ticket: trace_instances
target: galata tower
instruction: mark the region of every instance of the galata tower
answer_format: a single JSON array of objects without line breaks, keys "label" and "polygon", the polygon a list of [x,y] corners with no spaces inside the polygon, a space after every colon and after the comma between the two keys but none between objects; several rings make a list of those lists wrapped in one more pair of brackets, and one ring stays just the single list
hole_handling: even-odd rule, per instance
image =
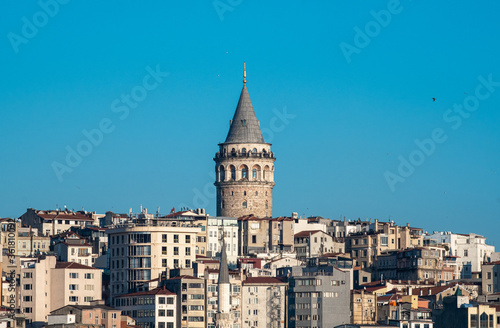
[{"label": "galata tower", "polygon": [[246,85],[246,69],[244,65],[244,73],[243,86],[233,119],[230,122],[230,127],[225,142],[219,144],[219,150],[215,155],[216,180],[214,184],[217,190],[217,216],[232,217],[239,217],[252,214],[258,217],[272,217],[272,195],[274,184],[274,166],[275,158],[271,148],[271,144],[265,142],[260,127],[260,123],[257,119],[254,111]]}]

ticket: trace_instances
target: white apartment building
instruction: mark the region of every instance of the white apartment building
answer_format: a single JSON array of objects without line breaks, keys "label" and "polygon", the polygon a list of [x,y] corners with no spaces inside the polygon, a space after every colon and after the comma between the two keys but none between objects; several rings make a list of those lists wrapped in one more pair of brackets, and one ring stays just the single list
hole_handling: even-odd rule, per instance
[{"label": "white apartment building", "polygon": [[120,226],[107,230],[109,245],[108,257],[110,272],[110,291],[112,302],[114,297],[124,294],[149,290],[148,282],[153,279],[158,278],[161,273],[167,269],[182,268],[191,268],[193,263],[196,259],[195,249],[196,245],[196,236],[202,227],[186,224],[163,222],[162,225],[143,225],[129,224]]},{"label": "white apartment building", "polygon": [[491,258],[491,254],[495,252],[495,247],[486,243],[486,238],[480,235],[474,233],[464,234],[457,234],[449,232],[436,232],[436,231],[431,234],[424,235],[425,244],[432,245],[441,244],[449,247],[449,255],[457,256],[457,262],[459,269],[461,272],[461,278],[468,278],[472,277],[472,272],[477,272],[481,271],[482,263],[489,262]]},{"label": "white apartment building", "polygon": [[223,234],[225,243],[228,262],[229,266],[235,267],[237,263],[238,253],[238,239],[239,235],[238,230],[238,218],[222,217],[208,217],[206,229],[207,241],[207,257],[217,257],[221,250],[221,233]]},{"label": "white apartment building", "polygon": [[76,263],[64,262],[57,262],[55,256],[39,257],[36,262],[21,269],[20,277],[21,297],[21,311],[25,314],[27,322],[31,327],[39,327],[44,325],[51,311],[55,310],[67,305],[90,305],[92,301],[102,299],[102,270]]}]

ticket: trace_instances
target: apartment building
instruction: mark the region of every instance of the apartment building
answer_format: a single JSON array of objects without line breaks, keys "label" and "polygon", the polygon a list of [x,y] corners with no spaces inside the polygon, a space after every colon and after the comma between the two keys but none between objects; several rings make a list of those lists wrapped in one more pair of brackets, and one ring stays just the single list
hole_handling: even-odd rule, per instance
[{"label": "apartment building", "polygon": [[136,326],[143,328],[175,328],[179,327],[175,321],[178,315],[177,308],[177,294],[169,290],[163,284],[163,286],[147,291],[126,294],[116,297],[116,308],[121,310],[123,314],[131,317],[136,320]]},{"label": "apartment building", "polygon": [[102,228],[94,226],[88,226],[84,228],[72,228],[77,234],[88,241],[88,243],[92,245],[92,253],[97,255],[95,256],[100,256],[107,252],[108,244],[108,236],[106,233],[107,228]]},{"label": "apartment building", "polygon": [[57,260],[59,261],[80,263],[88,266],[93,264],[92,249],[92,245],[88,243],[85,239],[66,239],[66,241],[56,243],[53,247],[54,251],[57,255]]},{"label": "apartment building", "polygon": [[255,255],[261,253],[267,253],[269,250],[269,218],[260,218],[253,216],[245,216],[238,219],[238,230],[240,234],[239,241],[239,255],[242,256]]},{"label": "apartment building", "polygon": [[241,293],[241,317],[242,327],[251,327],[256,328],[260,327],[279,328],[286,327],[287,314],[286,304],[286,300],[288,283],[280,279],[272,277],[248,277],[242,282]]},{"label": "apartment building", "polygon": [[312,231],[304,231],[294,234],[294,248],[297,255],[297,259],[305,260],[307,258],[320,256],[327,253],[344,253],[345,247],[344,243],[336,240],[332,236],[321,230],[316,230]]},{"label": "apartment building", "polygon": [[457,256],[457,261],[462,279],[471,279],[473,272],[480,272],[482,263],[490,261],[491,254],[495,252],[495,247],[486,243],[486,238],[480,235],[472,233],[466,234],[457,234],[450,232],[440,232],[436,231],[431,234],[425,235],[424,238],[426,245],[442,245],[449,248],[449,255]]},{"label": "apartment building", "polygon": [[221,247],[221,238],[223,237],[225,242],[228,264],[232,267],[236,267],[238,255],[239,234],[238,231],[238,218],[222,217],[207,217],[206,233],[207,237],[206,250],[207,248],[206,256],[211,257],[220,257]]},{"label": "apartment building", "polygon": [[93,304],[91,305],[68,305],[52,311],[48,317],[48,326],[52,328],[79,326],[100,326],[104,328],[119,328],[121,325],[121,310],[100,304]]},{"label": "apartment building", "polygon": [[302,269],[293,268],[291,275],[288,280],[289,284],[288,297],[288,311],[289,327],[293,328],[298,327],[332,327],[342,324],[349,324],[351,320],[350,311],[350,273],[336,268],[327,274],[323,275],[319,272],[303,275]]},{"label": "apartment building", "polygon": [[367,292],[363,290],[353,290],[351,294],[351,299],[352,319],[351,323],[356,324],[368,324],[375,325],[377,322],[377,309],[376,294]]},{"label": "apartment building", "polygon": [[[207,317],[207,328],[216,328],[216,315],[219,311],[218,296],[218,291],[219,269],[212,269],[206,268],[204,274],[206,290],[206,309]],[[229,294],[230,311],[233,315],[233,328],[242,327],[242,317],[241,313],[242,299],[242,280],[244,277],[240,271],[233,271],[229,270],[228,272],[230,285]]]},{"label": "apartment building", "polygon": [[177,294],[177,298],[176,309],[178,314],[176,317],[176,327],[183,328],[191,327],[198,328],[204,328],[206,323],[205,298],[205,281],[202,279],[187,275],[179,276],[162,281],[166,288]]},{"label": "apartment building", "polygon": [[201,228],[188,223],[182,224],[171,222],[162,222],[163,225],[133,224],[128,224],[107,230],[109,242],[109,267],[111,272],[110,277],[110,294],[112,300],[117,296],[128,293],[149,290],[148,283],[151,279],[159,277],[161,273],[167,269],[184,268],[191,268],[193,263],[196,259],[195,249],[196,243],[196,235]]},{"label": "apartment building", "polygon": [[102,271],[98,269],[76,263],[66,262],[57,262],[55,256],[41,256],[35,260],[32,264],[21,269],[20,288],[21,286],[21,310],[26,316],[26,322],[32,327],[38,327],[43,325],[47,320],[50,312],[66,305],[90,305],[92,301],[101,299],[102,295],[101,289],[102,283]]},{"label": "apartment building", "polygon": [[19,218],[23,226],[28,226],[34,229],[38,230],[38,236],[48,236],[55,235],[68,230],[73,227],[82,227],[88,224],[98,224],[98,222],[100,215],[94,213],[84,212],[83,211],[75,212],[67,210],[62,211],[58,210],[49,210],[45,211],[28,208],[26,213],[25,213]]},{"label": "apartment building", "polygon": [[384,251],[389,250],[400,250],[412,247],[423,246],[423,230],[419,228],[414,228],[407,225],[402,227],[395,225],[393,221],[389,222],[380,222],[376,219],[374,223],[370,224],[368,231],[354,233],[346,237],[346,251],[350,252],[357,265],[363,268],[372,269],[377,257]]},{"label": "apartment building", "polygon": [[442,280],[443,264],[440,251],[433,249],[420,247],[406,249],[401,251],[387,251],[377,257],[374,268],[379,279],[387,279],[410,280],[414,281],[421,280],[432,280],[437,282]]},{"label": "apartment building", "polygon": [[277,217],[279,218],[274,218],[269,221],[269,240],[270,250],[272,253],[285,252],[294,252],[294,219],[290,217]]},{"label": "apartment building", "polygon": [[500,293],[500,261],[495,261],[497,262],[484,263],[482,267],[481,284],[482,282],[482,295],[488,295],[498,293]]}]

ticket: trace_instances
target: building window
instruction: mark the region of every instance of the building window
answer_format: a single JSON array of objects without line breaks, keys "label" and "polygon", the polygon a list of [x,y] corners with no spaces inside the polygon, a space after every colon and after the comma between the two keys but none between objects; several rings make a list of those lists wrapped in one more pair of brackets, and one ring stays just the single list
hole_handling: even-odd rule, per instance
[{"label": "building window", "polygon": [[241,172],[242,172],[242,178],[248,178],[248,169],[245,167],[244,167]]},{"label": "building window", "polygon": [[167,259],[162,259],[162,267],[167,267]]},{"label": "building window", "polygon": [[167,255],[167,248],[168,247],[164,246],[162,248],[162,255]]},{"label": "building window", "polygon": [[84,278],[87,279],[94,279],[94,274],[92,273],[85,273]]},{"label": "building window", "polygon": [[232,166],[231,169],[231,179],[234,180],[236,179],[236,174],[235,167]]},{"label": "building window", "polygon": [[179,255],[179,247],[174,247],[174,255]]},{"label": "building window", "polygon": [[185,238],[185,243],[191,243],[191,236],[190,235],[186,235]]},{"label": "building window", "polygon": [[252,242],[253,244],[257,243],[257,240],[256,235],[252,235]]},{"label": "building window", "polygon": [[78,302],[78,296],[69,296],[69,302]]},{"label": "building window", "polygon": [[242,204],[242,206],[243,208],[247,208],[247,201],[244,201]]},{"label": "building window", "polygon": [[174,243],[179,243],[179,235],[175,234],[174,235]]},{"label": "building window", "polygon": [[186,268],[190,268],[191,266],[191,261],[188,259],[186,259],[185,262],[185,266]]},{"label": "building window", "polygon": [[191,248],[190,247],[186,247],[185,250],[185,254],[186,256],[190,256],[191,254]]},{"label": "building window", "polygon": [[167,234],[162,234],[162,241],[163,243],[167,243]]},{"label": "building window", "polygon": [[257,177],[257,169],[254,168],[252,171],[252,178],[256,179]]},{"label": "building window", "polygon": [[78,279],[78,275],[79,277],[78,273],[72,272],[70,272],[69,275],[70,278],[74,279]]}]

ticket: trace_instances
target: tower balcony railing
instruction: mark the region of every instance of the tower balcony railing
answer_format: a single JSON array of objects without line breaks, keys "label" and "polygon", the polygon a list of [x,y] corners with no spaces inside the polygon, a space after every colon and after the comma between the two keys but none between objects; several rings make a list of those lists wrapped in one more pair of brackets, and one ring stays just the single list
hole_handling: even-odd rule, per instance
[{"label": "tower balcony railing", "polygon": [[273,152],[267,153],[269,152],[263,153],[265,152],[255,152],[257,153],[251,152],[247,152],[243,153],[239,152],[235,152],[225,153],[217,152],[215,156],[216,159],[221,158],[274,158],[274,154]]}]

